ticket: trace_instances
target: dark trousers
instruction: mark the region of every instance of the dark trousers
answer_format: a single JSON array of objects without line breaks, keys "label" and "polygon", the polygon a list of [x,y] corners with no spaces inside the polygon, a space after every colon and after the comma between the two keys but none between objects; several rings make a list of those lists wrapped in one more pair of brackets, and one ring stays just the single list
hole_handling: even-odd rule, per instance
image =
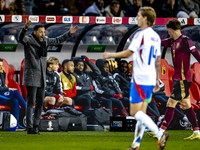
[{"label": "dark trousers", "polygon": [[109,109],[112,110],[112,100],[111,100],[103,97],[97,96],[93,98],[98,101],[101,105],[101,106]]},{"label": "dark trousers", "polygon": [[122,97],[124,98],[120,99],[122,102],[125,108],[129,108],[127,110],[128,114],[130,114],[130,102],[128,97]]},{"label": "dark trousers", "polygon": [[[43,106],[43,104],[45,93],[45,87],[39,87],[27,86],[27,105],[26,116],[26,120],[27,128],[33,128],[33,124],[37,126],[38,124],[39,126],[41,114]],[[34,116],[32,118],[33,108],[34,104],[35,106]]]},{"label": "dark trousers", "polygon": [[109,99],[102,97],[97,96],[93,98],[89,97],[91,96],[85,95],[80,95],[82,96],[77,96],[73,98],[75,102],[75,105],[79,105],[83,107],[82,111],[86,116],[89,112],[89,109],[90,107],[95,108],[103,106],[111,110],[112,110],[112,101]]},{"label": "dark trousers", "polygon": [[129,114],[126,110],[121,100],[119,100],[113,97],[108,98],[111,100],[112,100],[112,106],[113,108],[117,108],[117,109],[114,113],[113,111],[113,116],[119,115],[126,116],[127,115],[128,117]]},{"label": "dark trousers", "polygon": [[158,118],[159,116],[160,118],[160,112],[158,110],[156,103],[153,101],[152,101],[148,104],[147,109],[147,114],[150,114]]},{"label": "dark trousers", "polygon": [[77,96],[73,97],[75,104],[75,105],[79,105],[83,107],[83,109],[81,110],[86,116],[89,112],[89,109],[91,105],[91,98],[88,96],[83,95],[81,96]]}]

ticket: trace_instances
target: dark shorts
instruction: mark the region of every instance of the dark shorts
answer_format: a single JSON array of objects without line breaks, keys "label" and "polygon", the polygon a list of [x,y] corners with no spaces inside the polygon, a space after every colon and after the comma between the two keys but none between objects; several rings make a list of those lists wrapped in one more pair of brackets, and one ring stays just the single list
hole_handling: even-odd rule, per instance
[{"label": "dark shorts", "polygon": [[189,90],[191,83],[191,82],[186,81],[188,80],[182,80],[180,81],[173,81],[173,90],[170,96],[170,98],[174,99],[175,100],[179,101],[188,97],[189,95]]}]

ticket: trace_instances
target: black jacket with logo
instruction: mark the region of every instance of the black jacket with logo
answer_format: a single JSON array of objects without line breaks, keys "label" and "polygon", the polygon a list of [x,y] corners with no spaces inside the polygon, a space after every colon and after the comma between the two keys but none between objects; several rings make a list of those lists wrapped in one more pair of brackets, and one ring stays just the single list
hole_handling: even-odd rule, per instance
[{"label": "black jacket with logo", "polygon": [[45,96],[47,96],[56,97],[54,96],[61,94],[59,95],[63,95],[62,85],[61,83],[61,79],[59,73],[55,71],[50,71],[46,70],[46,85],[45,92]]}]

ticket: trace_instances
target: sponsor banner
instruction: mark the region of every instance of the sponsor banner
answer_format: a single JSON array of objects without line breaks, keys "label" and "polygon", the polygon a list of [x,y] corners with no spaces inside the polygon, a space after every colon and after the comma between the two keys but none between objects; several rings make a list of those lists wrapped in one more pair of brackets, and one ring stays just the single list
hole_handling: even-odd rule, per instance
[{"label": "sponsor banner", "polygon": [[5,22],[5,16],[4,15],[0,15],[0,22]]},{"label": "sponsor banner", "polygon": [[79,23],[89,23],[89,17],[85,16],[80,16],[79,19]]},{"label": "sponsor banner", "polygon": [[30,21],[34,23],[38,23],[39,21],[39,16],[30,15],[29,18]]},{"label": "sponsor banner", "polygon": [[87,52],[104,52],[106,48],[106,45],[89,45],[87,49]]},{"label": "sponsor banner", "polygon": [[194,25],[200,25],[200,18],[194,18]]},{"label": "sponsor banner", "polygon": [[56,21],[56,17],[54,16],[46,16],[46,23],[55,23]]},{"label": "sponsor banner", "polygon": [[106,22],[106,17],[96,17],[96,24],[105,24]]},{"label": "sponsor banner", "polygon": [[137,24],[137,22],[136,17],[129,17],[129,24]]},{"label": "sponsor banner", "polygon": [[178,18],[179,22],[180,20],[181,25],[187,25],[187,18]]},{"label": "sponsor banner", "polygon": [[73,17],[71,16],[63,16],[62,20],[64,24],[65,23],[72,23],[73,21]]},{"label": "sponsor banner", "polygon": [[17,48],[18,44],[0,44],[0,52],[15,52]]},{"label": "sponsor banner", "polygon": [[22,22],[22,16],[20,15],[12,15],[12,22]]},{"label": "sponsor banner", "polygon": [[112,23],[115,24],[122,24],[122,17],[113,17],[112,19]]}]

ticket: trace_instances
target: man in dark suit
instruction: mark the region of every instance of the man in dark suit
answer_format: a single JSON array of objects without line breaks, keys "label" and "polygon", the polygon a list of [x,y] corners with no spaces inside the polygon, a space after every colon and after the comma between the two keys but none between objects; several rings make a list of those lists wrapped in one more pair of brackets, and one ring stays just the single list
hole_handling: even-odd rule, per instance
[{"label": "man in dark suit", "polygon": [[[26,113],[27,131],[28,134],[39,134],[38,125],[39,125],[42,108],[44,99],[45,88],[46,84],[46,68],[47,46],[50,45],[54,45],[59,44],[65,41],[71,37],[71,34],[75,33],[78,29],[78,26],[73,27],[72,24],[69,31],[58,37],[54,38],[49,38],[45,37],[45,28],[43,25],[39,24],[35,25],[33,33],[29,35],[26,35],[27,30],[30,25],[32,24],[30,20],[29,20],[27,21],[26,21],[25,25],[20,34],[19,38],[20,44],[21,42],[24,46],[25,56],[23,85],[26,85],[27,89],[27,109]],[[36,100],[33,122],[32,124],[32,117],[33,107],[35,103]]]}]

